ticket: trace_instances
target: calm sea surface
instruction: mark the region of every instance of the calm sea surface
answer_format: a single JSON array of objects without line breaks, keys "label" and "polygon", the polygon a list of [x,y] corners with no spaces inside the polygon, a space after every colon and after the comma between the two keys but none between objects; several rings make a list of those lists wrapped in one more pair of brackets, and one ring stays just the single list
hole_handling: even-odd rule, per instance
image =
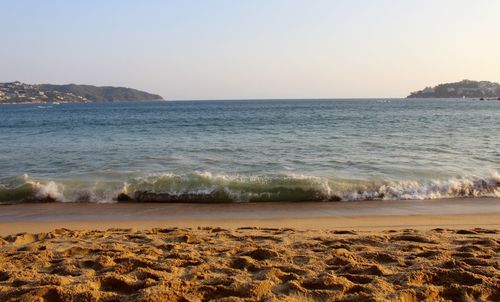
[{"label": "calm sea surface", "polygon": [[132,102],[126,103],[69,104],[48,106],[26,105],[0,105],[0,202],[35,200],[50,197],[60,201],[79,201],[106,202],[113,201],[119,193],[134,194],[145,191],[180,200],[244,201],[391,199],[420,199],[465,196],[500,196],[500,101],[444,100],[287,100],[253,101]]}]

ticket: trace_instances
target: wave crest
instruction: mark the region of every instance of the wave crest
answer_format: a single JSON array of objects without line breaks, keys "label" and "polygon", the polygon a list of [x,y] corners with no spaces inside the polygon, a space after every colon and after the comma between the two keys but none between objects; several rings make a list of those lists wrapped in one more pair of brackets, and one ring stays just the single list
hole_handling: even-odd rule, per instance
[{"label": "wave crest", "polygon": [[312,201],[386,200],[431,199],[465,197],[500,197],[500,177],[497,172],[488,177],[462,177],[442,180],[394,181],[330,179],[323,177],[296,175],[255,176],[218,174],[207,172],[196,172],[181,175],[169,173],[157,174],[134,178],[124,183],[120,181],[42,180],[34,180],[25,175],[19,177],[0,180],[0,203],[17,202],[109,202],[124,201],[147,202],[221,202]]}]

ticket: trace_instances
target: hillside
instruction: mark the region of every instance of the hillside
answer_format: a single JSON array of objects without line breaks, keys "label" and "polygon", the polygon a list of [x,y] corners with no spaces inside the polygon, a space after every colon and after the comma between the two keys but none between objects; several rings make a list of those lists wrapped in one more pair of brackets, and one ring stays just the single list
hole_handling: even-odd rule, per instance
[{"label": "hillside", "polygon": [[498,83],[486,81],[479,81],[463,80],[459,82],[442,84],[432,87],[427,87],[419,91],[413,92],[406,98],[491,98],[496,99],[500,97],[500,84]]},{"label": "hillside", "polygon": [[78,85],[74,84],[62,85],[43,84],[39,85],[35,85],[18,82],[12,82],[10,83],[0,83],[0,103],[41,103],[52,102],[67,103],[90,102],[130,101],[163,100],[162,96],[134,89],[121,87],[100,87],[88,85]]}]

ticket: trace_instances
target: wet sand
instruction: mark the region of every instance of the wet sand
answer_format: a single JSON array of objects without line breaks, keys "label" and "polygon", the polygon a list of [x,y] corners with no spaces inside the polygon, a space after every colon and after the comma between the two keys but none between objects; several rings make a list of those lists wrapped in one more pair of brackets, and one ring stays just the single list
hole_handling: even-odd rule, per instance
[{"label": "wet sand", "polygon": [[186,205],[174,204],[26,204],[0,207],[0,301],[297,301],[500,301],[500,199],[458,199],[454,200],[319,203]]},{"label": "wet sand", "polygon": [[289,227],[301,229],[348,229],[381,230],[391,228],[405,228],[426,229],[434,227],[477,227],[500,228],[500,198],[482,198],[476,199],[413,200],[403,201],[318,202],[306,203],[259,203],[237,204],[82,204],[75,203],[25,204],[0,206],[0,236],[20,232],[45,232],[62,227],[74,229],[98,229],[102,230],[112,227],[131,227],[139,230],[157,227],[179,227],[218,226],[231,228],[248,226],[269,227]]}]

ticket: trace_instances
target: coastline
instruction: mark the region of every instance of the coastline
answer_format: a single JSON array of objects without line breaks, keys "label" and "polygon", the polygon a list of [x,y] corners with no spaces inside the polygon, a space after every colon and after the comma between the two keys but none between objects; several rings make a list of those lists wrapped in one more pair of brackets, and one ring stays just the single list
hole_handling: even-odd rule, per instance
[{"label": "coastline", "polygon": [[229,219],[215,220],[211,219],[159,220],[113,220],[73,221],[63,220],[55,222],[44,221],[40,222],[27,221],[11,222],[0,222],[0,235],[5,236],[10,234],[48,232],[58,229],[85,230],[104,230],[116,228],[130,229],[141,231],[157,228],[188,228],[195,229],[199,227],[220,227],[232,229],[249,227],[264,228],[291,228],[299,230],[343,230],[372,231],[414,229],[415,230],[429,230],[437,228],[456,229],[482,228],[493,229],[500,229],[500,212],[492,214],[477,214],[465,215],[461,214],[451,215],[412,215],[382,216],[361,216],[326,218],[312,217],[308,218],[256,219]]},{"label": "coastline", "polygon": [[244,203],[222,204],[154,204],[132,203],[104,204],[82,203],[47,203],[6,205],[0,206],[0,235],[5,235],[22,232],[50,231],[57,228],[84,229],[98,229],[102,230],[115,227],[123,227],[143,230],[158,227],[189,227],[194,228],[202,226],[237,228],[250,226],[263,227],[288,227],[302,229],[343,229],[372,230],[414,228],[416,229],[477,227],[500,228],[500,198],[455,198],[438,200],[370,201],[291,203]]}]

